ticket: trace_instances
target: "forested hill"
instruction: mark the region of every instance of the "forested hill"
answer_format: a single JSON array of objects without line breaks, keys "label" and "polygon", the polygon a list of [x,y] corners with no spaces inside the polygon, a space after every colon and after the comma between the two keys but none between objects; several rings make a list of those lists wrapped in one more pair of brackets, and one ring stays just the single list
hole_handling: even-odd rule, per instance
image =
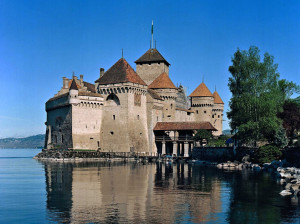
[{"label": "forested hill", "polygon": [[0,139],[0,148],[42,148],[44,147],[44,143],[45,135],[43,134],[39,134],[41,135],[28,136],[30,137],[22,138],[6,138]]}]

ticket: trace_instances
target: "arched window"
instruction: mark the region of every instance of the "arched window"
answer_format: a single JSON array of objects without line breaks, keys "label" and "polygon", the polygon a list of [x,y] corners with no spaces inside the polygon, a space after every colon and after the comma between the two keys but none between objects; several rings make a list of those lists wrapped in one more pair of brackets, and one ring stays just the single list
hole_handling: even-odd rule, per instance
[{"label": "arched window", "polygon": [[120,104],[119,98],[113,93],[112,93],[107,97],[106,101],[106,105],[109,106],[119,106]]}]

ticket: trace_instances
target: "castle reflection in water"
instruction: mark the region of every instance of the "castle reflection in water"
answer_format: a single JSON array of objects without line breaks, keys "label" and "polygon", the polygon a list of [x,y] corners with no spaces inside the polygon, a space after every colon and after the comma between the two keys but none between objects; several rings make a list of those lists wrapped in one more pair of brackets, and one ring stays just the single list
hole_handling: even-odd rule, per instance
[{"label": "castle reflection in water", "polygon": [[53,221],[63,223],[87,223],[91,222],[110,223],[172,223],[176,222],[189,221],[197,223],[209,220],[212,221],[216,219],[216,214],[221,212],[222,207],[221,202],[220,190],[221,184],[218,176],[210,174],[210,169],[200,168],[194,169],[192,165],[178,163],[166,165],[161,163],[144,165],[140,163],[123,163],[91,162],[69,163],[59,163],[43,162],[45,167],[48,217],[49,221]]}]

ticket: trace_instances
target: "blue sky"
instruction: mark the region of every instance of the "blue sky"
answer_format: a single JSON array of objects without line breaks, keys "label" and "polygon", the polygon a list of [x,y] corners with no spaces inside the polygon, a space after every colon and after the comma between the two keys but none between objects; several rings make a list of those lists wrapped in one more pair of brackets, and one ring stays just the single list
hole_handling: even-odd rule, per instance
[{"label": "blue sky", "polygon": [[[268,52],[275,57],[281,77],[300,84],[300,65],[299,61],[300,43],[300,1],[275,0],[271,1],[164,1],[82,1],[74,0],[70,1],[14,0],[0,0],[0,93],[1,97],[0,118],[0,137],[18,137],[44,133],[45,129],[46,113],[44,109],[45,102],[61,88],[63,76],[71,77],[73,70],[76,75],[84,74],[84,81],[94,82],[98,78],[100,66],[107,69],[119,59],[123,47],[125,59],[135,68],[134,61],[149,49],[152,18],[154,22],[154,37],[157,42],[157,48],[171,64],[170,75],[173,82],[186,86],[189,94],[201,83],[203,75],[207,87],[213,92],[215,85],[225,104],[224,115],[228,109],[228,102],[231,96],[227,86],[229,75],[228,68],[231,63],[231,58],[237,49],[247,49],[252,45],[258,46],[262,54]],[[224,129],[229,127],[225,116]]]}]

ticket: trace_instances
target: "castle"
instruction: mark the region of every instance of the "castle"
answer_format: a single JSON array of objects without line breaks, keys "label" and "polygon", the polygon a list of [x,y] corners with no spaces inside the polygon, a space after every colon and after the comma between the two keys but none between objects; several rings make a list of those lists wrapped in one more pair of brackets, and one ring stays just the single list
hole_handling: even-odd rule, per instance
[{"label": "castle", "polygon": [[72,79],[63,77],[63,86],[57,94],[46,102],[46,109],[47,115],[45,149],[75,149],[98,150],[105,152],[131,152],[144,153],[148,155],[162,155],[167,154],[188,157],[194,146],[193,136],[199,128],[212,131],[215,136],[222,134],[222,123],[224,103],[216,91],[212,94],[203,82],[187,97],[182,86],[176,87],[171,80],[169,74],[169,63],[156,48],[151,48],[135,62],[136,72],[123,57],[104,73],[104,68],[100,68],[100,76],[94,84],[83,81],[83,74],[79,79],[73,74]]}]

